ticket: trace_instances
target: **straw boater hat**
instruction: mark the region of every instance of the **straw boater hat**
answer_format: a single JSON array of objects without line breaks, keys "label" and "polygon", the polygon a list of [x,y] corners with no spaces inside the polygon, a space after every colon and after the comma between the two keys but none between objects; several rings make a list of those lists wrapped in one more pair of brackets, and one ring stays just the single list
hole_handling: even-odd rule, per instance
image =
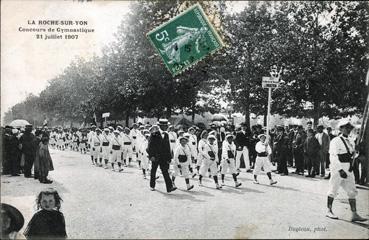
[{"label": "straw boater hat", "polygon": [[132,126],[133,127],[138,127],[138,124],[137,123],[133,123]]},{"label": "straw boater hat", "polygon": [[178,132],[178,136],[180,134],[182,134],[185,132],[183,130],[179,130]]},{"label": "straw boater hat", "polygon": [[140,125],[138,129],[140,130],[144,130],[146,128],[142,125]]},{"label": "straw boater hat", "polygon": [[183,137],[187,138],[188,140],[190,136],[190,134],[189,133],[184,133]]},{"label": "straw boater hat", "polygon": [[161,126],[166,125],[166,126],[170,124],[167,119],[162,118],[164,119],[159,119],[159,122],[158,120],[157,125]]},{"label": "straw boater hat", "polygon": [[184,140],[188,141],[188,138],[184,136],[182,136],[178,138],[180,142],[181,141]]},{"label": "straw boater hat", "polygon": [[260,139],[263,137],[267,138],[266,137],[266,135],[264,134],[259,134],[258,137]]},{"label": "straw boater hat", "polygon": [[17,232],[21,230],[24,224],[24,218],[21,212],[16,208],[8,204],[2,203],[1,204],[1,214],[6,214],[10,219],[11,220],[10,225],[10,229],[9,229],[12,233],[13,231]]},{"label": "straw boater hat", "polygon": [[228,133],[225,138],[227,139],[231,137],[233,139],[236,137],[230,133]]},{"label": "straw boater hat", "polygon": [[150,127],[149,131],[151,132],[155,129],[158,129],[159,128],[158,125],[154,125]]},{"label": "straw boater hat", "polygon": [[104,132],[109,132],[109,128],[104,128]]},{"label": "straw boater hat", "polygon": [[114,130],[113,133],[117,134],[121,133],[117,130]]},{"label": "straw boater hat", "polygon": [[94,131],[99,132],[97,131],[101,132],[103,131],[99,128],[95,128],[97,129]]},{"label": "straw boater hat", "polygon": [[189,131],[194,130],[195,132],[195,128],[193,127],[191,127],[187,130]]},{"label": "straw boater hat", "polygon": [[123,131],[123,127],[121,126],[117,126],[117,130]]},{"label": "straw boater hat", "polygon": [[216,140],[216,137],[213,135],[209,135],[207,138],[207,140],[212,139]]}]

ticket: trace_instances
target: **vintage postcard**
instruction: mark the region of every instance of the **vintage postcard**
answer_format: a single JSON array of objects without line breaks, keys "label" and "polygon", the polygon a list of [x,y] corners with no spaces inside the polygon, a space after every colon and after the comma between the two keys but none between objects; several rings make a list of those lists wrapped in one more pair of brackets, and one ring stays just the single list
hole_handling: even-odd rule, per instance
[{"label": "vintage postcard", "polygon": [[369,239],[369,95],[369,6],[367,1],[191,1],[35,0],[1,0],[1,7],[1,219],[1,239],[338,239]]}]

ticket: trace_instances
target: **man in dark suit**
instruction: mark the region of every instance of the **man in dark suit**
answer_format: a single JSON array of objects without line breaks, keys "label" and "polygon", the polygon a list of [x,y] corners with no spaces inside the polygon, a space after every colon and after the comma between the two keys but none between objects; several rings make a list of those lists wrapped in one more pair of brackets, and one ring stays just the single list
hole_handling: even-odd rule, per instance
[{"label": "man in dark suit", "polygon": [[168,193],[176,190],[177,188],[173,186],[172,182],[169,175],[169,165],[171,161],[171,154],[169,138],[168,134],[166,131],[168,127],[168,119],[160,119],[158,123],[159,129],[158,127],[154,128],[149,139],[147,153],[148,151],[149,158],[152,163],[151,169],[150,184],[151,190],[154,191],[156,182],[156,172],[158,167],[160,166],[161,171],[163,175],[165,181],[166,187]]},{"label": "man in dark suit", "polygon": [[308,129],[307,132],[307,137],[304,143],[304,155],[307,168],[309,174],[305,177],[310,177],[314,178],[318,171],[319,167],[319,157],[320,145],[317,139],[315,138],[313,129]]},{"label": "man in dark suit", "polygon": [[275,156],[277,163],[277,172],[283,176],[288,175],[287,161],[288,143],[289,139],[288,138],[284,132],[284,127],[282,126],[278,126],[277,129],[277,134],[273,140],[274,150]]},{"label": "man in dark suit", "polygon": [[20,141],[22,147],[22,151],[25,157],[24,174],[25,178],[29,178],[33,177],[31,172],[35,157],[36,153],[36,139],[32,131],[33,128],[32,125],[26,125],[24,134],[21,136]]},{"label": "man in dark suit", "polygon": [[304,171],[304,152],[303,145],[305,141],[306,137],[306,135],[304,131],[302,125],[298,126],[298,131],[294,138],[293,145],[293,153],[295,160],[295,165],[296,169],[295,173],[301,175],[303,175]]},{"label": "man in dark suit", "polygon": [[236,136],[235,141],[237,153],[236,154],[236,168],[239,173],[240,171],[240,166],[241,164],[240,159],[243,154],[243,158],[245,166],[246,171],[250,170],[249,150],[248,148],[250,144],[249,145],[250,140],[249,137],[251,136],[247,136],[245,130],[245,125],[242,125],[242,130],[240,126],[236,130]]},{"label": "man in dark suit", "polygon": [[330,139],[328,134],[324,132],[323,131],[324,128],[323,125],[319,125],[318,127],[317,125],[317,132],[315,136],[319,143],[320,144],[319,159],[318,165],[320,165],[320,170],[319,172],[319,167],[317,170],[317,175],[320,172],[321,177],[325,177],[325,168],[327,160],[327,156],[329,151]]}]

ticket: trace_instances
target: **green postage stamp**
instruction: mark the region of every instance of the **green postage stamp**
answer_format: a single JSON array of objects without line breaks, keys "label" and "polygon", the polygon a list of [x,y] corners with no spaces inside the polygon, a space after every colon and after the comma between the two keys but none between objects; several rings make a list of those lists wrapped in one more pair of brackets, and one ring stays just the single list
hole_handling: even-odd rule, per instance
[{"label": "green postage stamp", "polygon": [[153,45],[158,51],[169,71],[175,76],[196,63],[208,55],[213,53],[219,49],[224,45],[221,39],[207,18],[203,10],[199,4],[195,4],[195,5],[148,33],[147,35]]}]

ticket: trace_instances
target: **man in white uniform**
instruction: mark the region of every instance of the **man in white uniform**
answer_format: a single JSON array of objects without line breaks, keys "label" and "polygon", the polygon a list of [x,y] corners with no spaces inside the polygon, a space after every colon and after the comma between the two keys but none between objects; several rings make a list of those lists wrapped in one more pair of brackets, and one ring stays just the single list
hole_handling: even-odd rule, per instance
[{"label": "man in white uniform", "polygon": [[[132,157],[132,152],[133,154],[132,147],[132,142],[131,138],[129,134],[130,134],[130,129],[126,127],[125,126],[123,134],[120,136],[122,136],[123,146],[123,158],[124,164],[125,166],[130,165],[130,164]],[[128,162],[127,160],[128,157]]]},{"label": "man in white uniform", "polygon": [[112,168],[112,171],[115,171],[114,166],[115,163],[117,162],[119,170],[119,172],[122,172],[123,170],[121,161],[122,145],[122,140],[119,134],[121,133],[117,130],[112,131],[114,135],[111,139],[109,147],[111,156],[110,155],[110,160]]},{"label": "man in white uniform", "polygon": [[356,189],[354,175],[352,171],[352,157],[354,153],[354,146],[349,140],[348,136],[354,127],[348,120],[341,120],[338,125],[341,132],[341,134],[331,140],[330,145],[329,151],[330,155],[330,161],[331,177],[329,181],[329,186],[327,202],[328,211],[326,216],[333,219],[338,219],[338,217],[333,213],[332,208],[334,198],[336,197],[340,186],[346,191],[351,209],[352,212],[351,221],[366,221],[367,219],[363,218],[357,214],[356,203],[356,197],[358,193]]},{"label": "man in white uniform", "polygon": [[272,151],[267,141],[266,140],[266,136],[265,134],[261,134],[257,137],[261,140],[256,144],[255,148],[257,155],[255,163],[255,167],[253,172],[254,176],[254,182],[255,184],[259,184],[258,180],[257,179],[257,175],[260,175],[261,171],[262,167],[267,174],[267,175],[270,181],[270,185],[273,185],[277,183],[277,181],[273,181],[271,174],[271,167],[270,156],[272,153]]},{"label": "man in white uniform", "polygon": [[90,154],[92,162],[94,163],[94,156],[92,152],[92,139],[94,135],[95,137],[96,133],[96,127],[97,126],[93,125],[92,124],[91,129],[87,134],[88,142],[88,146],[86,147],[90,150]]},{"label": "man in white uniform", "polygon": [[195,129],[194,127],[190,127],[188,130],[189,136],[189,140],[188,144],[190,148],[191,152],[191,169],[196,169],[196,172],[193,172],[192,178],[193,178],[198,174],[199,168],[199,166],[197,169],[197,159],[198,155],[197,144],[197,137],[195,134]]},{"label": "man in white uniform", "polygon": [[91,138],[90,145],[91,143],[91,157],[94,165],[98,166],[98,159],[100,156],[100,165],[101,163],[101,142],[102,144],[101,137],[101,129],[98,128],[94,131],[96,131],[96,135],[95,133]]},{"label": "man in white uniform", "polygon": [[[102,157],[104,160],[105,165],[104,168],[106,169],[108,168],[107,163],[108,165],[109,153],[109,146],[110,142],[109,129],[107,128],[105,128],[101,138],[102,139],[102,143],[101,148]],[[100,164],[100,167],[102,167],[102,164]]]},{"label": "man in white uniform", "polygon": [[188,191],[192,189],[195,186],[191,185],[190,186],[189,173],[189,167],[191,160],[191,154],[190,149],[187,144],[188,140],[186,137],[179,137],[180,145],[176,147],[174,151],[173,164],[174,172],[172,176],[172,182],[174,187],[175,185],[175,179],[179,174],[180,169],[182,173],[182,175],[185,179]]},{"label": "man in white uniform", "polygon": [[233,135],[229,134],[227,134],[225,138],[226,140],[223,141],[222,148],[222,161],[221,165],[222,167],[221,174],[222,182],[222,186],[224,186],[224,182],[225,176],[229,168],[229,172],[233,177],[235,184],[236,188],[242,185],[242,184],[237,181],[237,176],[236,172],[235,163],[236,147],[233,141],[234,137]]},{"label": "man in white uniform", "polygon": [[200,169],[199,182],[199,186],[204,186],[202,185],[202,181],[203,175],[204,177],[209,168],[210,169],[210,173],[213,178],[216,185],[216,189],[220,189],[223,187],[222,186],[218,184],[217,167],[217,162],[219,161],[218,156],[218,149],[216,145],[214,144],[217,138],[213,135],[208,135],[207,140],[204,145],[201,153],[203,158],[202,161]]},{"label": "man in white uniform", "polygon": [[177,136],[178,135],[174,132],[174,128],[173,125],[170,125],[168,128],[168,134],[170,143],[171,153],[172,151],[172,156],[174,155],[174,151],[176,146]]},{"label": "man in white uniform", "polygon": [[137,161],[138,146],[138,133],[139,135],[138,125],[139,124],[135,123],[132,125],[132,129],[130,131],[129,135],[131,139],[132,143],[132,153],[131,155],[132,161]]}]

